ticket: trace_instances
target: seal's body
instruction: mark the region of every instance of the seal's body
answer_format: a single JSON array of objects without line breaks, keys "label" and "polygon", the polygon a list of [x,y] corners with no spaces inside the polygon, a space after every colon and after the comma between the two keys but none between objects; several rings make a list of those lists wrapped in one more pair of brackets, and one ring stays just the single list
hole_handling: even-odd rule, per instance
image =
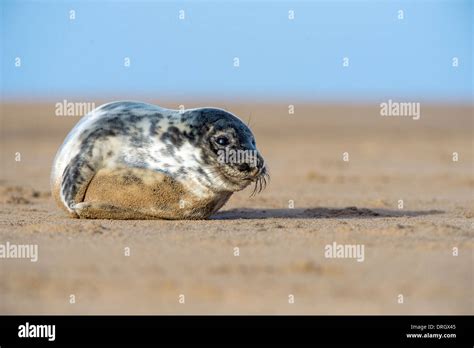
[{"label": "seal's body", "polygon": [[[83,117],[68,135],[58,152],[54,161],[51,178],[52,192],[58,204],[69,212],[71,216],[84,218],[139,219],[198,219],[207,218],[225,204],[233,192],[241,190],[253,182],[262,186],[267,175],[263,159],[256,149],[254,136],[248,127],[237,117],[221,109],[203,108],[179,111],[166,109],[140,102],[113,102],[100,107]],[[219,155],[223,150],[252,151],[256,154],[255,160],[243,162],[235,161],[230,162],[222,161]]]}]

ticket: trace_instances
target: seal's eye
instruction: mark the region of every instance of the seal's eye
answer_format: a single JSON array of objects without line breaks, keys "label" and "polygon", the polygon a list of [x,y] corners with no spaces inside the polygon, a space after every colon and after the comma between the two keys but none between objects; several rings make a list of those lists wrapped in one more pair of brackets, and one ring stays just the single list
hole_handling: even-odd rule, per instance
[{"label": "seal's eye", "polygon": [[223,146],[225,146],[229,144],[229,139],[225,136],[218,136],[220,137],[216,138],[215,142],[220,145]]}]

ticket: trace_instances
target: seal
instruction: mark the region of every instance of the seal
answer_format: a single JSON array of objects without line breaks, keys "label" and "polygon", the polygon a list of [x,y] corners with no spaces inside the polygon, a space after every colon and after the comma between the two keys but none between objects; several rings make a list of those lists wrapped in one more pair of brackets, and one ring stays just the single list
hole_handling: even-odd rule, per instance
[{"label": "seal", "polygon": [[255,185],[253,194],[265,188],[269,176],[263,158],[256,147],[255,138],[250,129],[236,116],[222,109],[208,107],[184,110],[172,110],[141,102],[120,101],[102,105],[83,117],[67,136],[55,157],[51,175],[52,194],[59,206],[65,209],[72,217],[98,219],[205,219],[222,207],[234,192],[242,190],[251,184]]}]

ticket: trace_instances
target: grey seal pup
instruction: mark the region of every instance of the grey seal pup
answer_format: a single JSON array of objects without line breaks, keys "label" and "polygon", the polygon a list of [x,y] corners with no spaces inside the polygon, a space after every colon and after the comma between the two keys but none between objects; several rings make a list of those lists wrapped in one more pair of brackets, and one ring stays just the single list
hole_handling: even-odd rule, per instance
[{"label": "grey seal pup", "polygon": [[239,118],[224,110],[210,107],[184,110],[172,110],[141,102],[121,101],[102,105],[83,117],[69,133],[58,151],[54,160],[51,176],[52,194],[59,206],[67,211],[71,217],[109,219],[205,219],[222,207],[234,192],[242,190],[251,184],[255,185],[254,192],[264,189],[269,178],[265,162],[256,147],[255,138],[251,131]]}]

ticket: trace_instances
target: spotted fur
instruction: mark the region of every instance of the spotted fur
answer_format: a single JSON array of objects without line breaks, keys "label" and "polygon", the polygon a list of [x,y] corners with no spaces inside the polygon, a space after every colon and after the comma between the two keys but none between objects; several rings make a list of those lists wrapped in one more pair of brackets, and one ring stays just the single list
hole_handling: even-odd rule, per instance
[{"label": "spotted fur", "polygon": [[[241,166],[230,164],[223,164],[217,161],[217,152],[219,145],[215,143],[215,138],[220,134],[227,134],[232,141],[227,147],[234,149],[256,150],[255,140],[251,131],[240,119],[226,111],[214,108],[203,108],[180,111],[165,109],[154,105],[138,102],[123,101],[105,104],[83,117],[79,123],[72,129],[59,150],[54,161],[51,179],[53,194],[59,204],[75,217],[93,217],[91,211],[104,210],[114,211],[115,216],[117,211],[125,211],[124,216],[140,217],[148,214],[153,218],[173,218],[173,213],[160,211],[151,206],[134,215],[126,206],[112,208],[108,205],[102,205],[86,212],[84,199],[89,185],[98,172],[125,175],[121,170],[125,168],[137,170],[135,174],[124,179],[121,183],[140,186],[143,173],[157,174],[154,180],[170,180],[182,186],[186,196],[192,195],[192,201],[201,200],[209,202],[207,207],[190,210],[187,215],[182,213],[176,214],[176,218],[197,218],[206,217],[224,204],[233,192],[241,190],[253,182],[261,187],[267,174],[263,158],[258,154],[257,167]],[[150,189],[151,186],[141,186],[141,190]],[[99,197],[98,200],[107,200],[107,197]],[[211,204],[214,208],[208,209]]]}]

